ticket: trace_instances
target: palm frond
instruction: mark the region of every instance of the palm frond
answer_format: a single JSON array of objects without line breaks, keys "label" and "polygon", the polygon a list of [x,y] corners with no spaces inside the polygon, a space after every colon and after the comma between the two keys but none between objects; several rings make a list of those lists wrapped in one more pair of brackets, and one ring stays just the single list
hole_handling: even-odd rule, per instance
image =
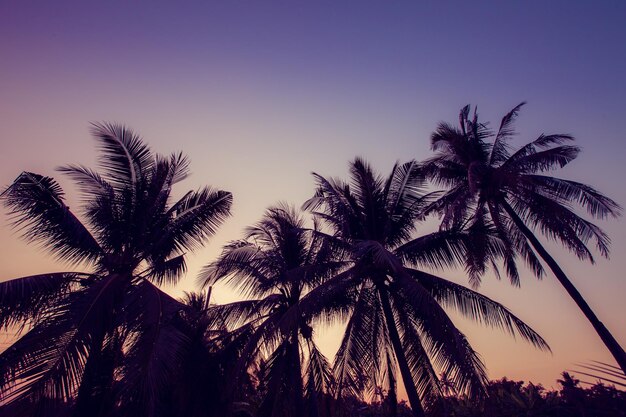
[{"label": "palm frond", "polygon": [[590,186],[577,182],[553,177],[537,175],[528,175],[524,177],[544,193],[559,200],[563,204],[576,203],[585,209],[589,215],[595,218],[604,219],[610,216],[616,218],[621,215],[622,209],[620,205],[613,200],[605,196]]},{"label": "palm frond", "polygon": [[396,256],[404,261],[414,265],[424,266],[428,268],[441,269],[448,267],[464,266],[467,256],[468,251],[467,244],[467,234],[465,231],[453,230],[442,230],[421,236],[409,241],[398,247],[393,251]]},{"label": "palm frond", "polygon": [[259,294],[271,287],[273,283],[270,273],[263,263],[262,254],[259,248],[249,242],[243,241],[236,241],[226,246],[218,259],[203,268],[199,276],[199,282],[204,286],[213,285],[219,281],[223,281],[232,286],[245,296]]},{"label": "palm frond", "polygon": [[600,361],[592,361],[589,363],[576,363],[577,366],[584,369],[584,371],[576,370],[574,372],[587,376],[593,377],[598,381],[615,385],[616,386],[626,387],[626,377],[620,368]]},{"label": "palm frond", "polygon": [[106,194],[112,195],[114,192],[113,187],[95,171],[86,167],[79,165],[73,165],[69,165],[57,168],[58,171],[66,175],[74,181],[85,196],[85,201],[87,201],[95,195]]},{"label": "palm frond", "polygon": [[504,161],[509,157],[509,151],[507,142],[515,133],[513,126],[513,124],[522,106],[526,104],[524,101],[516,106],[502,118],[501,123],[493,143],[489,159],[489,165],[493,166],[501,164]]},{"label": "palm frond", "polygon": [[513,200],[513,209],[532,227],[539,228],[545,236],[561,243],[581,260],[588,260],[594,262],[593,255],[586,245],[590,238],[594,240],[599,251],[604,257],[608,256],[610,244],[610,239],[599,227],[577,215],[568,208],[549,198],[536,193],[532,193],[532,200],[528,201],[528,193],[523,193],[520,197]]},{"label": "palm frond", "polygon": [[184,273],[186,272],[187,268],[184,254],[168,259],[162,259],[158,258],[152,261],[148,269],[138,274],[160,286],[165,284],[172,285],[176,284]]},{"label": "palm frond", "polygon": [[379,349],[384,348],[378,345],[378,340],[373,340],[374,335],[373,316],[369,310],[376,302],[375,291],[371,288],[362,288],[359,292],[358,299],[355,304],[353,313],[350,317],[339,348],[335,356],[333,367],[334,376],[337,384],[335,394],[338,398],[348,395],[360,398],[364,391],[373,389],[374,385],[372,380],[377,374],[376,368]]},{"label": "palm frond", "polygon": [[6,328],[18,325],[23,326],[27,324],[37,323],[40,319],[46,315],[49,309],[53,309],[55,303],[57,303],[71,292],[73,287],[81,280],[89,275],[72,272],[59,272],[54,273],[34,275],[0,282],[0,328]]},{"label": "palm frond", "polygon": [[191,250],[204,244],[206,239],[214,234],[218,228],[230,214],[232,202],[232,193],[205,187],[199,191],[189,193],[170,208],[169,214],[174,218],[166,227],[160,242],[173,242],[174,246],[180,250]]},{"label": "palm frond", "polygon": [[238,301],[226,304],[213,306],[207,311],[207,316],[210,322],[213,323],[213,327],[222,327],[237,328],[248,322],[262,320],[268,316],[272,309],[280,305],[281,300],[281,296],[277,294],[272,294],[262,299]]},{"label": "palm frond", "polygon": [[100,165],[105,177],[109,181],[118,189],[130,189],[136,192],[135,188],[144,173],[152,167],[154,160],[149,148],[145,145],[140,137],[123,125],[104,122],[91,124],[91,131],[101,151]]},{"label": "palm frond", "polygon": [[408,312],[409,316],[420,333],[422,342],[434,363],[440,370],[453,377],[460,391],[467,393],[470,397],[482,397],[485,393],[485,388],[487,380],[485,367],[478,355],[471,347],[465,336],[459,331],[439,304],[433,300],[427,290],[406,274],[398,274],[398,285],[401,285],[401,291],[394,291],[393,299],[396,311],[402,309]]},{"label": "palm frond", "polygon": [[302,317],[307,320],[313,320],[323,324],[334,324],[344,321],[352,309],[351,305],[357,296],[359,283],[357,268],[353,267],[328,279],[320,285],[314,288],[300,299],[296,306],[291,307],[285,314],[286,319],[294,321],[296,317]]},{"label": "palm frond", "polygon": [[545,340],[537,333],[502,305],[475,291],[439,277],[421,271],[407,269],[408,273],[415,279],[443,306],[453,308],[466,317],[483,325],[500,329],[514,337],[519,336],[540,350],[551,351]]},{"label": "palm frond", "polygon": [[428,354],[424,348],[419,334],[412,322],[406,311],[400,308],[395,311],[399,325],[401,340],[403,348],[411,373],[414,383],[419,394],[424,403],[429,404],[442,394],[437,374],[435,370]]},{"label": "palm frond", "polygon": [[314,342],[310,341],[308,344],[309,350],[309,355],[305,374],[303,378],[311,383],[307,394],[310,396],[318,396],[323,393],[328,393],[334,385],[334,381],[331,366],[327,359],[319,350]]},{"label": "palm frond", "polygon": [[497,168],[503,171],[512,171],[521,170],[528,173],[533,173],[537,171],[546,171],[555,168],[557,165],[562,167],[576,158],[580,150],[578,147],[570,145],[562,145],[550,148],[549,145],[573,140],[573,137],[566,135],[543,135],[535,141],[525,145],[519,149]]},{"label": "palm frond", "polygon": [[50,251],[60,259],[73,263],[88,261],[96,261],[102,254],[101,248],[90,233],[64,202],[64,194],[58,183],[51,178],[28,172],[23,172],[0,196],[5,206],[9,209],[12,220],[12,226],[22,232],[22,236],[28,241],[38,243]]}]

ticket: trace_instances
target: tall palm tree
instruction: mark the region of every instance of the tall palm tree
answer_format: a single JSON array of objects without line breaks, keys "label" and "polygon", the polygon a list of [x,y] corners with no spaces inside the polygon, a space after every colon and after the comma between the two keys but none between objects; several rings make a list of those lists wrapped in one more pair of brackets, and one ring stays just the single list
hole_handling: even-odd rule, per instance
[{"label": "tall palm tree", "polygon": [[592,325],[626,375],[626,352],[598,318],[561,268],[540,242],[533,230],[537,230],[551,240],[557,241],[576,254],[579,259],[594,262],[593,256],[587,245],[591,240],[602,256],[608,257],[610,239],[600,228],[576,213],[575,207],[585,210],[590,217],[602,219],[620,215],[621,209],[618,204],[588,185],[547,175],[548,172],[566,165],[578,156],[580,148],[567,144],[573,140],[573,136],[561,134],[543,135],[513,152],[508,142],[514,134],[513,124],[523,103],[521,103],[504,116],[495,135],[485,123],[479,123],[476,111],[471,119],[469,105],[461,110],[459,128],[443,122],[431,136],[432,146],[437,155],[426,163],[427,171],[436,184],[449,188],[437,203],[443,214],[443,228],[471,219],[486,218],[492,222],[499,237],[504,244],[504,264],[513,284],[519,285],[519,275],[515,256],[520,255],[538,278],[545,274],[540,258],[549,268]]},{"label": "tall palm tree", "polygon": [[66,205],[62,189],[54,179],[25,171],[2,193],[2,201],[10,211],[14,226],[30,242],[37,243],[67,264],[81,267],[85,272],[60,272],[24,277],[0,283],[0,327],[20,325],[24,331],[20,338],[0,355],[0,401],[45,409],[46,400],[74,403],[74,415],[104,415],[119,404],[125,405],[129,414],[154,415],[158,413],[159,395],[177,362],[177,352],[187,341],[186,335],[171,323],[183,306],[158,288],[162,283],[175,283],[185,270],[185,253],[203,244],[229,214],[232,198],[231,193],[207,188],[189,192],[172,204],[171,187],[188,176],[188,160],[181,153],[165,157],[153,154],[139,136],[123,126],[111,124],[94,124],[92,131],[100,150],[99,173],[83,166],[71,165],[58,169],[77,183],[83,196],[80,218]]},{"label": "tall palm tree", "polygon": [[[422,267],[430,269],[464,264],[472,236],[468,231],[452,230],[437,232],[416,237],[418,222],[423,219],[423,211],[429,204],[432,196],[422,193],[425,180],[416,162],[395,166],[387,179],[377,175],[366,162],[358,158],[350,165],[351,182],[327,179],[315,173],[317,188],[316,195],[304,205],[330,229],[326,236],[350,267],[331,278],[305,296],[300,305],[301,310],[326,317],[336,315],[349,319],[334,365],[338,395],[359,395],[362,388],[371,392],[378,386],[386,386],[392,396],[398,367],[415,416],[424,415],[422,401],[429,403],[441,394],[436,368],[448,375],[460,392],[476,397],[484,393],[486,378],[484,366],[477,354],[446,313],[443,307],[450,307],[479,322],[519,335],[539,348],[548,349],[543,339],[500,304],[469,289],[423,271]],[[484,247],[496,251],[498,246],[493,243]]]},{"label": "tall palm tree", "polygon": [[331,373],[326,359],[313,341],[313,330],[307,317],[298,314],[292,319],[286,319],[286,312],[297,307],[300,300],[311,288],[315,288],[344,264],[333,259],[333,251],[319,236],[315,230],[305,229],[303,220],[293,209],[283,205],[268,209],[261,221],[247,229],[246,239],[228,244],[219,258],[205,268],[202,274],[203,284],[208,285],[223,281],[239,290],[248,300],[212,307],[212,313],[215,319],[225,323],[237,333],[245,334],[246,341],[233,382],[237,384],[241,377],[250,366],[262,359],[266,359],[262,380],[265,394],[259,408],[259,416],[303,416],[307,407],[309,414],[317,407],[320,396],[329,389]]}]

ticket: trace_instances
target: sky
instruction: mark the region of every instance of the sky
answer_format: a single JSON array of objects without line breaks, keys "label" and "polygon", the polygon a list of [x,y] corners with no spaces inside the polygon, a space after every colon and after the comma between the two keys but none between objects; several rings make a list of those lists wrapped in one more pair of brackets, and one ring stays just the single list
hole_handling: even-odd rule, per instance
[{"label": "sky", "polygon": [[[70,162],[94,167],[97,154],[88,130],[90,121],[122,122],[141,134],[155,152],[166,154],[180,150],[190,156],[192,176],[175,189],[178,194],[208,184],[234,193],[233,215],[206,247],[190,257],[188,278],[166,290],[175,296],[194,288],[197,271],[216,257],[224,243],[241,237],[244,228],[258,220],[266,208],[282,200],[299,206],[315,192],[312,172],[346,179],[348,163],[358,154],[385,175],[395,162],[430,157],[429,136],[440,121],[457,122],[459,109],[467,104],[477,105],[481,119],[497,125],[502,116],[521,101],[527,101],[516,124],[519,134],[512,143],[518,147],[544,133],[570,133],[584,151],[575,161],[555,175],[587,183],[626,206],[624,124],[626,109],[626,3],[617,1],[436,2],[432,1],[211,1],[164,2],[0,1],[0,186],[5,187],[23,170],[54,176],[63,184],[71,208],[78,206],[77,190],[54,170]],[[550,275],[539,282],[526,270],[519,289],[486,274],[479,291],[504,304],[546,338],[553,353],[539,352],[524,342],[454,317],[486,364],[490,377],[529,380],[553,388],[562,371],[592,360],[614,362],[582,314]],[[626,227],[623,219],[598,222],[613,239],[611,259],[587,265],[553,244],[547,245],[594,310],[621,343],[626,347],[626,279]],[[0,280],[67,268],[34,246],[25,244],[10,227],[6,211],[0,212]],[[331,358],[337,348],[340,328],[315,330],[324,351]],[[229,288],[217,287],[213,293],[218,303],[238,298]],[[462,271],[438,271],[441,275],[467,285]],[[9,339],[0,335],[0,347]]]}]

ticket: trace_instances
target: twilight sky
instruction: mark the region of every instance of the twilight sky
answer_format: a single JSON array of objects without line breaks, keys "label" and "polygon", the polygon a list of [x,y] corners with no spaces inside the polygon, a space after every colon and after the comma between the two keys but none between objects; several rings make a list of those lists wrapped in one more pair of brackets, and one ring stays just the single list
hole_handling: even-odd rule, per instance
[{"label": "twilight sky", "polygon": [[[0,1],[0,186],[7,186],[23,169],[60,178],[53,168],[72,162],[94,166],[96,153],[88,132],[89,121],[120,121],[138,131],[159,154],[182,150],[192,158],[192,177],[177,187],[179,194],[207,183],[234,193],[234,214],[208,246],[190,259],[189,278],[168,292],[176,295],[193,287],[197,271],[219,253],[222,243],[239,238],[244,227],[256,221],[267,207],[280,200],[299,205],[313,193],[312,170],[326,176],[347,177],[347,161],[360,154],[386,175],[395,161],[430,157],[429,136],[439,121],[456,122],[459,109],[469,103],[478,105],[481,118],[495,123],[518,102],[527,100],[517,124],[519,145],[544,133],[573,133],[584,152],[558,175],[590,184],[626,206],[624,128],[626,109],[626,3],[615,1],[448,2],[412,1],[232,1],[162,2]],[[590,326],[551,275],[539,282],[526,272],[520,289],[486,275],[480,291],[509,307],[544,336],[554,350],[552,355],[535,351],[525,343],[459,319],[459,324],[484,359],[492,378],[530,379],[551,387],[561,371],[590,360],[613,361]],[[626,279],[626,224],[623,219],[599,223],[613,238],[612,257],[589,266],[553,246],[555,256],[608,328],[626,346]],[[9,228],[4,210],[0,222],[0,280],[65,268],[38,249],[24,244]],[[317,335],[330,357],[338,345],[338,329],[317,329]],[[224,287],[214,291],[217,302],[231,301],[237,296]],[[77,207],[75,188],[62,179],[71,206]],[[468,284],[460,271],[441,271],[443,276]],[[8,339],[0,334],[0,347]]]}]

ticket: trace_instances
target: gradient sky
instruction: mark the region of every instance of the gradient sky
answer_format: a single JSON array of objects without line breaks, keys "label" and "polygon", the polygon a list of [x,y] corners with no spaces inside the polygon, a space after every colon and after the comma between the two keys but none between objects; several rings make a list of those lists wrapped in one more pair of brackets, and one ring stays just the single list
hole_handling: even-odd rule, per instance
[{"label": "gradient sky", "polygon": [[[347,177],[347,164],[356,154],[364,157],[385,174],[395,161],[430,157],[429,136],[439,121],[456,122],[460,107],[477,103],[482,119],[498,123],[503,114],[522,100],[529,101],[519,117],[517,145],[532,140],[541,133],[572,133],[583,150],[580,157],[557,175],[589,183],[626,206],[624,127],[626,108],[626,3],[618,1],[454,2],[312,1],[134,2],[0,1],[0,185],[7,186],[23,169],[57,177],[54,168],[71,162],[93,166],[97,155],[87,129],[90,121],[122,121],[140,133],[156,152],[185,151],[191,158],[193,176],[177,187],[179,194],[207,183],[234,193],[234,214],[206,248],[191,258],[189,278],[168,292],[176,295],[193,288],[196,271],[218,254],[223,243],[240,237],[243,228],[259,219],[266,207],[280,200],[299,205],[313,193],[312,170],[326,176]],[[541,282],[525,272],[520,289],[486,275],[481,291],[506,305],[548,339],[554,354],[540,353],[524,343],[459,319],[459,324],[486,361],[490,377],[524,379],[555,387],[560,372],[588,360],[613,361],[594,331],[551,275]],[[611,260],[600,259],[594,267],[553,246],[555,256],[608,328],[626,346],[626,225],[622,219],[601,223],[613,240]],[[10,228],[4,211],[0,223],[0,280],[65,268],[37,248],[24,244]],[[338,343],[338,329],[316,330],[325,352],[332,357]],[[215,290],[217,302],[231,301],[237,296],[223,287]],[[62,179],[71,206],[78,204],[73,186]],[[443,275],[462,283],[468,283],[460,271],[442,271]]]}]

